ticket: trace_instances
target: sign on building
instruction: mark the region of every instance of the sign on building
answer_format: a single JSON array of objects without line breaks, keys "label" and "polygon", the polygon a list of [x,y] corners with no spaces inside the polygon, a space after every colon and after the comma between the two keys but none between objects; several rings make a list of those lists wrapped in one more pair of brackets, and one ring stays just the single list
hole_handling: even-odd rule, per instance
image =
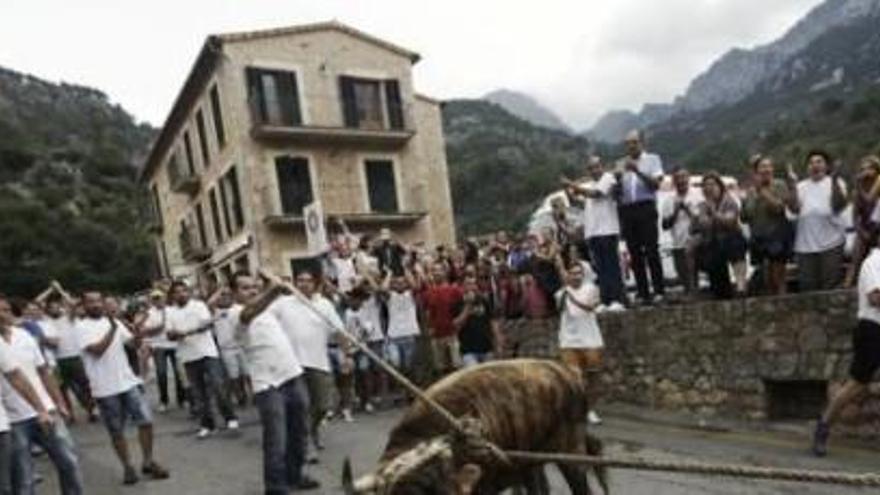
[{"label": "sign on building", "polygon": [[305,223],[308,249],[310,256],[317,256],[322,254],[329,249],[322,210],[320,202],[316,201],[311,203],[303,208],[303,216]]}]

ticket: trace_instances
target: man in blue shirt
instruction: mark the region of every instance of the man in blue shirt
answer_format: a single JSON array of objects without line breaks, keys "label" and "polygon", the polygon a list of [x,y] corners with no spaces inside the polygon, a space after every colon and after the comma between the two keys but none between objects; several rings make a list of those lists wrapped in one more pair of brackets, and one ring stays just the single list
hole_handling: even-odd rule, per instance
[{"label": "man in blue shirt", "polygon": [[[663,176],[663,168],[659,155],[644,151],[642,135],[639,131],[633,130],[625,138],[627,156],[618,161],[618,166],[616,171],[619,187],[618,208],[621,231],[630,255],[632,269],[636,280],[639,300],[648,304],[661,300],[664,293],[664,279],[658,246],[658,211],[656,201],[656,194]],[[648,280],[649,269],[654,293],[652,298]]]}]

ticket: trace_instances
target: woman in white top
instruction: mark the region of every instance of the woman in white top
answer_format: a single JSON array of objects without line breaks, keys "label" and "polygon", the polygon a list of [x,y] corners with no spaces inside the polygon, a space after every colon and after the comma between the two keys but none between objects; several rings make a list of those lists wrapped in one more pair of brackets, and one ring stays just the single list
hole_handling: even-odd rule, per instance
[{"label": "woman in white top", "polygon": [[789,199],[789,208],[796,217],[797,221],[794,250],[798,269],[800,291],[830,290],[834,288],[840,283],[842,275],[843,253],[845,241],[845,228],[840,215],[848,202],[844,182],[838,178],[829,174],[831,167],[831,159],[826,152],[819,150],[809,152],[806,161],[809,176],[795,185],[796,176],[789,170],[789,186],[793,191]]}]

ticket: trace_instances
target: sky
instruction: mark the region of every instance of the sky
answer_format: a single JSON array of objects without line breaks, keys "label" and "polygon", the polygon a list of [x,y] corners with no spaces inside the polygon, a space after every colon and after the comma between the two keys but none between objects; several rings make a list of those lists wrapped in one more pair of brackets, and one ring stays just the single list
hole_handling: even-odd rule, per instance
[{"label": "sky", "polygon": [[87,85],[101,90],[142,121],[161,126],[207,34],[265,28],[335,19],[422,54],[422,60],[413,68],[417,91],[439,98],[479,97],[499,87],[529,93],[575,128],[584,130],[609,109],[638,109],[645,103],[666,102],[685,91],[689,82],[731,47],[752,47],[776,39],[821,0],[283,0],[0,0],[0,65],[47,79]]}]

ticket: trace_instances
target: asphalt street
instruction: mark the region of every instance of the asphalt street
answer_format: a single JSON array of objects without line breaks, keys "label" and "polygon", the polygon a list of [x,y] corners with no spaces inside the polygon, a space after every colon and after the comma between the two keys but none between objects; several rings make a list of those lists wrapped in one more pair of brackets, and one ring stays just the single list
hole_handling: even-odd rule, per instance
[{"label": "asphalt street", "polygon": [[[78,444],[88,494],[103,495],[225,495],[260,494],[261,490],[260,429],[253,408],[242,411],[242,429],[237,433],[223,432],[204,440],[195,439],[195,425],[178,409],[157,417],[157,458],[171,469],[172,476],[170,480],[144,482],[132,487],[121,487],[121,472],[104,431],[99,424],[77,424],[72,429]],[[880,452],[843,445],[834,445],[831,458],[818,460],[807,454],[805,436],[793,433],[705,431],[619,417],[607,416],[604,424],[594,430],[605,442],[609,454],[633,454],[653,459],[713,462],[731,462],[762,466],[866,472],[880,469]],[[612,493],[647,495],[696,494],[792,494],[800,495],[877,493],[871,490],[848,489],[834,486],[719,478],[649,472],[613,470],[611,474]],[[394,410],[370,415],[357,415],[355,423],[331,422],[326,429],[326,449],[321,453],[320,464],[309,467],[309,472],[323,483],[322,489],[311,493],[338,494],[342,462],[349,456],[357,473],[365,472],[375,465],[386,438],[400,411]],[[37,489],[40,494],[58,494],[51,466],[41,456],[37,467],[46,479]],[[569,493],[554,468],[548,468],[555,493]],[[135,433],[131,431],[132,452],[138,454]]]}]

